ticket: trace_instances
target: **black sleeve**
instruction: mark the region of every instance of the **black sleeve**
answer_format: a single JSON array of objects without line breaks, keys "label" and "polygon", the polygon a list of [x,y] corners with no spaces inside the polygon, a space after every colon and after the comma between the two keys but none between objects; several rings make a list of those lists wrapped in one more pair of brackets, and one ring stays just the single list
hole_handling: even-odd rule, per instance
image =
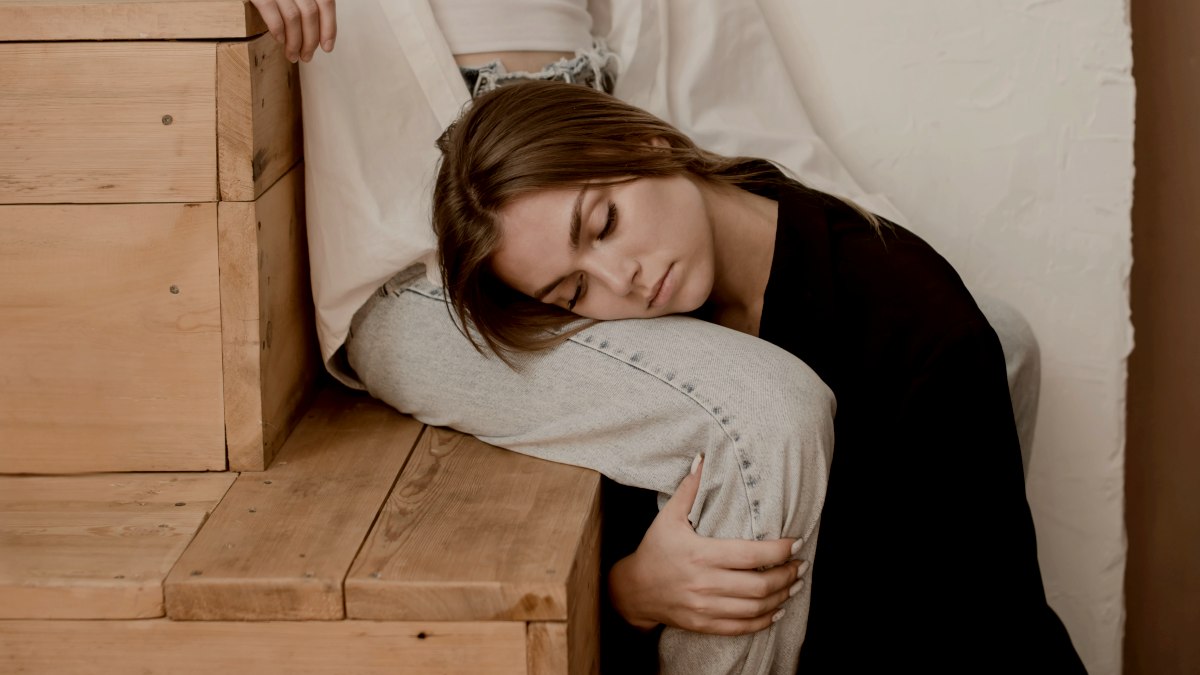
[{"label": "black sleeve", "polygon": [[601,672],[635,675],[650,675],[658,672],[658,640],[662,627],[649,632],[643,632],[626,623],[608,601],[608,575],[614,564],[635,551],[657,514],[657,492],[619,484],[607,478],[602,478],[601,555]]},{"label": "black sleeve", "polygon": [[928,607],[940,609],[930,623],[940,623],[942,639],[950,638],[969,653],[1002,655],[1015,660],[1007,666],[1022,668],[1038,664],[1052,668],[1043,672],[1082,673],[1082,665],[1060,620],[1047,604],[1038,561],[1034,526],[1026,496],[1020,450],[1008,389],[1003,353],[995,333],[983,318],[951,333],[936,347],[896,409],[898,439],[905,448],[915,489],[911,491],[909,545],[922,553],[924,586],[919,592]]}]

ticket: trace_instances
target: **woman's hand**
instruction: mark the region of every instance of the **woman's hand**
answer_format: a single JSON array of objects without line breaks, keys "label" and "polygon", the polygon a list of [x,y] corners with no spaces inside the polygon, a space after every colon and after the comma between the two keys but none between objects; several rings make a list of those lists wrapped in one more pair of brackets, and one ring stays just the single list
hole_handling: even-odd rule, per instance
[{"label": "woman's hand", "polygon": [[808,566],[808,562],[790,561],[794,539],[766,541],[709,539],[695,533],[688,519],[700,482],[702,461],[696,465],[652,523],[635,553],[617,562],[609,573],[610,598],[615,608],[630,625],[648,630],[660,623],[702,633],[733,635],[752,633],[768,627],[784,615],[780,605],[799,590],[804,582],[800,578]]},{"label": "woman's hand", "polygon": [[275,39],[284,45],[287,58],[294,63],[298,60],[310,61],[319,43],[326,54],[333,49],[336,36],[335,0],[250,0],[259,12]]}]

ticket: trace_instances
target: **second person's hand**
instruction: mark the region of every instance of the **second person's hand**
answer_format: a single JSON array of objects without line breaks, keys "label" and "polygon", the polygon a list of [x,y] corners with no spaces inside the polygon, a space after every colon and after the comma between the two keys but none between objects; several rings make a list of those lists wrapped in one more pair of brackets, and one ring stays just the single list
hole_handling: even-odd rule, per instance
[{"label": "second person's hand", "polygon": [[635,553],[617,562],[609,573],[610,597],[616,610],[632,625],[647,631],[660,623],[702,633],[733,635],[752,633],[766,628],[783,616],[782,604],[802,588],[807,562],[790,560],[794,538],[763,541],[715,539],[696,534],[687,518],[699,489],[702,463],[698,462],[654,520]]},{"label": "second person's hand", "polygon": [[294,63],[299,60],[310,61],[319,44],[327,54],[333,49],[336,36],[336,13],[334,0],[250,0],[262,17],[270,32],[284,47],[287,58]]}]

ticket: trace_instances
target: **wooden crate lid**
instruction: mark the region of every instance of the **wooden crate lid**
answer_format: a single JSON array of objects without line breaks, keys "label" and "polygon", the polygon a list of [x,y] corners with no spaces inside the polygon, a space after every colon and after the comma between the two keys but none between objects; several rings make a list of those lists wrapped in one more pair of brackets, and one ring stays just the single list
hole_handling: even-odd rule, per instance
[{"label": "wooden crate lid", "polygon": [[0,41],[131,40],[244,38],[265,32],[267,27],[254,7],[244,0],[0,0]]}]

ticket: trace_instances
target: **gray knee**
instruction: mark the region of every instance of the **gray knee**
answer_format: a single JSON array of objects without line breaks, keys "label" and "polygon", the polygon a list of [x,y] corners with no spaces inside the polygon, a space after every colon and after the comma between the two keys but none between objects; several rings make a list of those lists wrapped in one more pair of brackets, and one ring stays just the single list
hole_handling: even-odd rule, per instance
[{"label": "gray knee", "polygon": [[976,294],[977,303],[999,338],[1004,353],[1010,394],[1020,442],[1024,469],[1028,473],[1029,461],[1032,453],[1040,390],[1040,348],[1030,325],[1023,315],[1011,305],[999,299],[982,294]]}]

